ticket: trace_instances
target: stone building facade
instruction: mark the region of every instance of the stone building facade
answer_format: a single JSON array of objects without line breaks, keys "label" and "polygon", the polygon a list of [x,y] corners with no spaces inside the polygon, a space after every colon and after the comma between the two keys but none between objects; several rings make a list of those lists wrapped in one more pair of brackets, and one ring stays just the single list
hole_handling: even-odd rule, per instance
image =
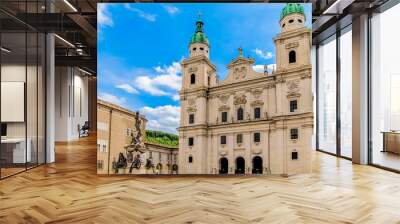
[{"label": "stone building facade", "polygon": [[[116,174],[115,170],[113,167],[113,162],[116,162],[119,158],[120,152],[127,159],[127,153],[124,147],[131,142],[131,133],[136,133],[135,126],[135,121],[136,113],[111,103],[104,101],[98,99],[97,106],[97,174]],[[145,149],[141,156],[142,166],[138,169],[132,169],[132,174],[167,174],[178,173],[177,167],[178,159],[178,148],[172,148],[157,144],[145,142]],[[118,174],[129,174],[129,171],[131,163],[127,162],[127,167],[118,169]],[[147,121],[144,116],[140,116],[141,122],[141,132],[145,134],[145,129]],[[147,159],[151,159],[151,160],[155,168],[147,168],[145,167]],[[176,169],[172,170],[175,164]]]},{"label": "stone building facade", "polygon": [[282,31],[273,39],[276,47],[276,69],[272,72],[259,73],[253,70],[255,59],[244,57],[241,48],[237,57],[228,64],[229,73],[224,80],[218,80],[216,68],[209,56],[210,44],[203,30],[204,23],[199,19],[196,23],[196,30],[189,45],[189,58],[182,60],[182,87],[180,92],[181,112],[179,132],[179,166],[181,174],[249,174],[253,173],[274,174],[283,174],[287,175],[299,173],[311,172],[311,159],[313,124],[313,107],[310,54],[311,46],[311,30],[305,27],[306,18],[301,4],[289,3],[282,11],[279,23]]}]

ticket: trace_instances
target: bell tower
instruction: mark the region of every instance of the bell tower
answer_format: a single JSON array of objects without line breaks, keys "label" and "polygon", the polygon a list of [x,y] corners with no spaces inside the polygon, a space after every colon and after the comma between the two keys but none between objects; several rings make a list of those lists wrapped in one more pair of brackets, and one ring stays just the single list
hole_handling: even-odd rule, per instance
[{"label": "bell tower", "polygon": [[216,68],[209,59],[210,47],[208,39],[204,32],[204,24],[201,18],[200,14],[196,22],[196,26],[195,31],[190,41],[189,46],[189,58],[182,61],[182,90],[197,88],[207,88],[217,83],[216,72]]},{"label": "bell tower", "polygon": [[302,4],[296,3],[288,3],[283,9],[281,13],[279,25],[280,23],[281,33],[274,39],[276,47],[276,56],[277,70],[288,69],[292,68],[306,65],[310,65],[311,61],[310,60],[311,36],[311,32],[305,25],[306,18],[304,13],[304,9]]},{"label": "bell tower", "polygon": [[180,93],[180,103],[181,103],[179,135],[179,147],[180,151],[179,156],[179,165],[180,173],[184,174],[205,173],[210,172],[207,168],[208,161],[207,159],[208,151],[201,147],[207,144],[207,130],[208,96],[209,88],[217,84],[216,67],[212,63],[209,56],[210,46],[208,39],[204,31],[204,24],[199,14],[196,24],[195,31],[189,43],[189,57],[182,61],[182,85]]}]

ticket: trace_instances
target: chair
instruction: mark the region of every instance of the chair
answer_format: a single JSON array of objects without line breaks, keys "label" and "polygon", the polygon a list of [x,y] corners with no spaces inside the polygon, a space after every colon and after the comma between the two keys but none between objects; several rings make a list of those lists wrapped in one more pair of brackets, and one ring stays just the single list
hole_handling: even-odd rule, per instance
[{"label": "chair", "polygon": [[89,121],[85,121],[84,125],[81,128],[79,124],[78,126],[79,132],[79,138],[83,137],[87,137],[89,134],[90,124],[89,126]]}]

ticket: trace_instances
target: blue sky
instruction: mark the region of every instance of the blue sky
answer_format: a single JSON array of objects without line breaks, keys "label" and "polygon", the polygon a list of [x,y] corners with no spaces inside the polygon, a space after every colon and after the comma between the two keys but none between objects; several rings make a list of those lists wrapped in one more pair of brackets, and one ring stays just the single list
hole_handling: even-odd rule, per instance
[{"label": "blue sky", "polygon": [[[98,3],[98,97],[102,99],[132,110],[137,110],[146,115],[148,120],[147,129],[160,130],[176,133],[176,129],[179,125],[179,99],[178,94],[181,80],[180,61],[188,56],[188,47],[189,41],[195,30],[195,23],[200,11],[204,25],[204,29],[210,43],[210,59],[217,67],[217,73],[221,81],[227,74],[226,65],[239,54],[237,48],[242,47],[244,56],[256,58],[255,69],[261,68],[266,64],[271,65],[275,64],[275,50],[273,39],[279,32],[279,19],[280,13],[285,4],[250,3],[223,3],[219,4],[189,3],[166,4],[154,3]],[[307,21],[307,26],[311,27],[311,4],[304,4]]]}]

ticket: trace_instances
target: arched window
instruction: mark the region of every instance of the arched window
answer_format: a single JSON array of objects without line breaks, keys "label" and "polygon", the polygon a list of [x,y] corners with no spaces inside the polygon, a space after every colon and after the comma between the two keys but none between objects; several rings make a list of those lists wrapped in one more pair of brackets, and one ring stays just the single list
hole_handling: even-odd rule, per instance
[{"label": "arched window", "polygon": [[203,51],[205,49],[201,47],[200,46],[200,50]]},{"label": "arched window", "polygon": [[302,23],[302,20],[300,19],[297,20],[299,21],[297,22]]},{"label": "arched window", "polygon": [[285,22],[282,26],[283,29],[285,26]]},{"label": "arched window", "polygon": [[194,47],[193,50],[194,52],[196,49],[196,47]]},{"label": "arched window", "polygon": [[243,108],[240,107],[237,111],[237,120],[243,120]]},{"label": "arched window", "polygon": [[295,21],[291,19],[290,21],[289,19],[289,23],[293,23]]},{"label": "arched window", "polygon": [[190,82],[191,84],[195,84],[196,80],[195,74],[191,74],[190,78]]},{"label": "arched window", "polygon": [[289,63],[295,63],[296,61],[296,52],[293,50],[289,52]]}]

